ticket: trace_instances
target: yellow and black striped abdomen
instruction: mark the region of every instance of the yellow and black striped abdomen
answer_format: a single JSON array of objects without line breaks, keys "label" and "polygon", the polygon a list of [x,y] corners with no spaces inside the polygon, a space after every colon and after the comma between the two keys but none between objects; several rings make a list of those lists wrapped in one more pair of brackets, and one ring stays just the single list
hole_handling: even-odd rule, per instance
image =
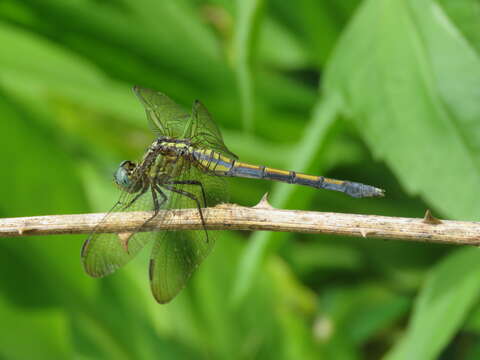
[{"label": "yellow and black striped abdomen", "polygon": [[315,176],[299,173],[292,171],[283,170],[261,166],[235,161],[233,161],[233,165],[228,173],[224,175],[229,176],[255,178],[284,182],[294,184],[343,192],[353,197],[375,197],[384,196],[384,190],[372,186],[350,181],[337,180],[320,176]]},{"label": "yellow and black striped abdomen", "polygon": [[192,151],[192,157],[196,160],[197,164],[202,170],[215,173],[216,175],[225,176],[231,169],[235,160],[229,158],[219,153],[212,150],[206,149],[197,149]]},{"label": "yellow and black striped abdomen", "polygon": [[385,195],[383,190],[372,186],[355,182],[332,179],[321,176],[315,176],[283,170],[241,162],[224,156],[212,150],[193,150],[192,154],[197,163],[197,165],[205,171],[213,173],[218,176],[225,176],[264,179],[289,183],[343,192],[353,197],[377,197]]}]

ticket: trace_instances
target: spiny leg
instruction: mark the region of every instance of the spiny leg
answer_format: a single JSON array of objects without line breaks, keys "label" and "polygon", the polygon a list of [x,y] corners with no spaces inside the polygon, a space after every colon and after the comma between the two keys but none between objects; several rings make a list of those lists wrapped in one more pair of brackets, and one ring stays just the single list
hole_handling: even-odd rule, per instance
[{"label": "spiny leg", "polygon": [[[154,208],[154,214],[148,219],[146,223],[147,223],[157,216],[162,205],[166,202],[167,198],[167,197],[161,190],[157,185],[152,185],[151,189],[152,193],[152,197]],[[157,193],[158,194],[162,197],[161,202],[158,201]]]},{"label": "spiny leg", "polygon": [[156,190],[155,191],[153,184],[150,189],[151,191],[153,206],[154,213],[153,214],[142,226],[146,224],[152,220],[158,213],[159,209],[159,204],[157,195]]},{"label": "spiny leg", "polygon": [[[167,196],[155,185],[152,185],[151,189],[152,193],[152,198],[154,206],[154,214],[140,226],[131,234],[134,234],[139,231],[142,227],[149,223],[153,218],[157,216],[161,207],[165,202],[167,200]],[[124,241],[125,242],[124,246],[127,252],[128,252],[128,244],[131,236]],[[158,200],[157,193],[161,195],[162,198],[160,203]],[[144,191],[140,196],[141,195],[147,191]]]},{"label": "spiny leg", "polygon": [[207,242],[209,241],[208,234],[206,227],[206,225],[202,210],[201,209],[200,203],[197,197],[193,194],[189,192],[179,189],[176,188],[167,183],[168,184],[162,184],[161,186],[171,191],[189,198],[196,202],[197,206],[200,216],[202,224],[203,227],[206,235]]},{"label": "spiny leg", "polygon": [[[154,207],[154,213],[151,218],[146,221],[148,222],[158,215],[160,208],[165,202],[167,200],[167,196],[162,192],[158,185],[160,176],[161,174],[161,168],[162,167],[158,166],[155,171],[155,174],[152,181],[151,182],[152,198]],[[162,198],[162,200],[160,204],[158,201],[157,192]]]},{"label": "spiny leg", "polygon": [[194,180],[174,180],[172,181],[168,181],[167,184],[182,185],[182,184],[189,185],[195,185],[200,186],[202,193],[203,200],[204,204],[204,207],[208,207],[206,197],[203,185],[200,181]]},{"label": "spiny leg", "polygon": [[[152,185],[151,188],[152,199],[154,207],[153,209],[154,211],[153,215],[143,224],[141,225],[143,226],[145,225],[158,215],[160,209],[162,205],[166,202],[167,198],[167,197],[161,190],[157,185]],[[157,194],[158,194],[162,197],[161,202],[158,201],[158,197]]]},{"label": "spiny leg", "polygon": [[144,182],[144,184],[140,192],[124,207],[123,210],[127,209],[129,207],[144,194],[145,194],[149,187],[148,183],[146,182]]},{"label": "spiny leg", "polygon": [[[153,207],[154,212],[152,216],[149,218],[140,226],[131,234],[133,234],[137,232],[144,226],[150,222],[153,218],[157,216],[161,207],[167,199],[167,196],[155,185],[153,183],[150,187],[151,191],[154,208]],[[145,181],[144,185],[145,184],[140,193],[135,196],[124,209],[129,207],[141,196],[145,194],[149,187],[149,183]],[[161,195],[162,199],[160,203],[158,200],[157,193]],[[125,246],[128,252],[128,244],[129,238],[125,242]]]}]

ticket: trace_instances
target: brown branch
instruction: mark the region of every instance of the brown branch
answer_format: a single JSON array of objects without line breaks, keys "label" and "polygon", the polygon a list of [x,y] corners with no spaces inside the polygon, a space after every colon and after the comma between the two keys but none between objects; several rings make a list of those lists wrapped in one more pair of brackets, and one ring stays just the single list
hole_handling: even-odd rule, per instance
[{"label": "brown branch", "polygon": [[[204,209],[207,228],[214,230],[260,230],[328,234],[381,238],[463,245],[480,245],[480,223],[476,222],[437,220],[428,212],[424,218],[407,218],[308,211],[282,210],[274,209],[264,199],[259,205],[250,208],[229,204],[225,204],[212,208]],[[137,229],[151,216],[151,212],[124,212],[113,214],[99,225],[105,214],[58,215],[0,219],[0,237],[10,237],[61,234],[88,234],[97,226],[99,232],[112,233],[128,233]],[[202,226],[197,209],[184,209],[167,212],[165,220],[160,215],[148,223],[141,231],[161,230],[201,229]]]}]

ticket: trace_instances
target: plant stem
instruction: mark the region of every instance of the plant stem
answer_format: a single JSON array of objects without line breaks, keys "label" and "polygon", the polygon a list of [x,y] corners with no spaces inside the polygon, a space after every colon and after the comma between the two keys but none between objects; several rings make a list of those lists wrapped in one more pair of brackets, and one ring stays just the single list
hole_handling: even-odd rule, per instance
[{"label": "plant stem", "polygon": [[[274,209],[263,199],[260,204],[251,208],[230,204],[225,204],[203,210],[207,228],[213,230],[234,230],[295,232],[340,235],[436,243],[464,245],[480,245],[480,222],[475,222],[442,220],[434,219],[429,213],[423,218],[409,218],[338,213]],[[38,216],[0,219],[0,237],[10,237],[61,234],[85,234],[94,231],[109,233],[128,233],[137,229],[151,216],[151,212],[125,212],[111,214],[106,219],[104,213],[90,214]],[[194,209],[169,210],[165,216],[160,215],[150,221],[140,231],[181,230],[193,230],[202,228],[198,210]]]}]

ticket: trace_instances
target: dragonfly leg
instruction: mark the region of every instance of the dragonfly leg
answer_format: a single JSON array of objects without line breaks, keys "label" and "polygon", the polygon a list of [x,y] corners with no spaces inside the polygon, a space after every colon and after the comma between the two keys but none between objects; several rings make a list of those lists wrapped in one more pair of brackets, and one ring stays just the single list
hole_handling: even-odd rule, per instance
[{"label": "dragonfly leg", "polygon": [[[133,232],[135,233],[138,231],[144,226],[149,223],[152,219],[158,215],[160,208],[167,199],[167,196],[156,186],[152,186],[151,190],[152,192],[152,198],[154,206],[154,214],[148,219],[138,228]],[[145,190],[146,191],[143,191],[133,199],[130,203],[132,203],[147,191],[148,187],[148,185]],[[125,247],[128,253],[128,243],[130,239],[131,238],[127,239],[125,243]],[[162,199],[161,198],[161,202],[158,201],[157,192],[161,195]]]},{"label": "dragonfly leg", "polygon": [[[167,199],[167,197],[156,185],[151,187],[151,189],[153,204],[154,208],[153,209],[154,212],[152,216],[143,224],[141,225],[143,226],[147,224],[154,218],[157,216],[161,207],[165,202]],[[162,197],[161,201],[159,202],[158,198],[157,193]]]},{"label": "dragonfly leg", "polygon": [[[162,205],[166,202],[167,198],[167,197],[164,192],[162,192],[160,188],[156,185],[155,185],[151,187],[154,209],[154,213],[150,219],[147,222],[154,218],[156,216],[157,216]],[[161,202],[158,201],[158,197],[157,194],[158,194],[162,197]]]},{"label": "dragonfly leg", "polygon": [[206,225],[201,206],[197,196],[189,192],[179,189],[176,188],[167,183],[166,185],[165,183],[161,185],[161,186],[173,192],[180,194],[189,198],[196,202],[197,206],[200,215],[201,221],[206,235],[207,243],[208,241],[208,233],[206,229]]},{"label": "dragonfly leg", "polygon": [[[144,184],[140,192],[130,201],[129,201],[127,205],[122,208],[122,210],[126,210],[128,208],[144,194],[145,194],[148,189],[148,183],[144,183]],[[128,253],[129,253],[128,246],[129,246],[129,242],[133,234],[135,234],[138,230],[138,229],[132,233],[127,237],[125,241],[122,241],[124,247],[127,252]],[[142,225],[142,226],[146,224],[150,219]],[[120,233],[119,236],[120,238]]]},{"label": "dragonfly leg", "polygon": [[204,204],[204,207],[207,207],[207,204],[206,197],[203,185],[200,181],[194,180],[181,180],[175,181],[176,180],[167,182],[167,184],[172,184],[176,185],[177,184],[182,185],[180,184],[191,185],[195,185],[200,186],[202,193],[203,200]]},{"label": "dragonfly leg", "polygon": [[145,194],[148,189],[149,188],[148,183],[145,183],[140,192],[130,201],[129,201],[127,205],[123,207],[123,211],[124,210],[131,206],[136,200],[144,194]]},{"label": "dragonfly leg", "polygon": [[[161,190],[158,186],[158,180],[160,173],[160,167],[157,167],[153,181],[151,181],[152,186],[151,184],[152,197],[154,208],[154,213],[150,219],[147,222],[154,218],[154,217],[158,215],[160,208],[165,202],[167,199],[167,197]],[[157,195],[158,193],[162,198],[161,203],[159,203]]]}]

